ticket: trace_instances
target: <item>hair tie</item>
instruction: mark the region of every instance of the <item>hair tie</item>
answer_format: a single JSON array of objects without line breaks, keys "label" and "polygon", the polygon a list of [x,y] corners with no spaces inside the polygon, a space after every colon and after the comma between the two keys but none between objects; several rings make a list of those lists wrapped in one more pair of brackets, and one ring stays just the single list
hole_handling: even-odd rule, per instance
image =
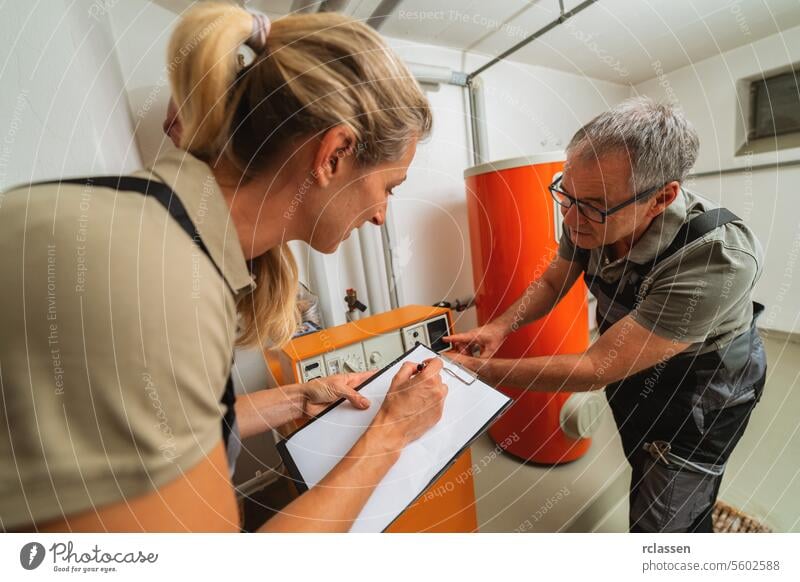
[{"label": "hair tie", "polygon": [[266,47],[266,41],[271,28],[271,21],[267,16],[261,13],[251,12],[252,20],[252,31],[250,36],[244,43],[257,53],[261,53],[265,51]]}]

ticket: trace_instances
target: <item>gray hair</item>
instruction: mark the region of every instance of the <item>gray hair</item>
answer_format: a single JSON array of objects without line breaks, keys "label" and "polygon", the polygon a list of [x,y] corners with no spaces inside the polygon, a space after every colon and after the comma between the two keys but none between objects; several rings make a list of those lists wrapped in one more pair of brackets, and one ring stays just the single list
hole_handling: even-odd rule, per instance
[{"label": "gray hair", "polygon": [[580,159],[599,159],[607,153],[626,152],[631,160],[631,185],[634,193],[661,186],[671,181],[683,181],[696,161],[699,148],[699,140],[695,129],[677,106],[658,103],[647,97],[635,97],[627,100],[596,117],[577,131],[567,146],[567,156],[576,156]]}]

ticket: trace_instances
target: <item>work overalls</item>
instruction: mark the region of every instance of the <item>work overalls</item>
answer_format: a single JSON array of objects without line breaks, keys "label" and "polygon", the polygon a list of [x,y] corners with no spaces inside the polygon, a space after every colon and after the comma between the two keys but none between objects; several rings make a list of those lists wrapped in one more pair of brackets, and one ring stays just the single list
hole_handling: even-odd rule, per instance
[{"label": "work overalls", "polygon": [[[765,382],[766,360],[762,341],[755,326],[755,319],[765,308],[754,301],[751,327],[720,349],[698,355],[678,355],[606,387],[606,394],[620,434],[625,455],[632,468],[630,495],[630,530],[650,532],[711,531],[711,514],[728,458],[744,431],[751,412],[761,396]],[[612,325],[632,311],[646,293],[647,276],[657,264],[712,230],[738,218],[726,209],[714,209],[697,216],[683,225],[667,249],[645,265],[627,263],[619,281],[609,284],[596,276],[584,275],[588,287],[597,300],[597,319],[600,333],[606,333]],[[588,263],[588,253],[581,253],[583,262]]]}]

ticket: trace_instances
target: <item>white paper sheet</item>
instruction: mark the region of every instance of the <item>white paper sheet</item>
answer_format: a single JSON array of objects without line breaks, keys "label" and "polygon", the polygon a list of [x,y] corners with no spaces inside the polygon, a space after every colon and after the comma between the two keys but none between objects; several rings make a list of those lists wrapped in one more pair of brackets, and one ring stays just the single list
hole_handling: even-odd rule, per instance
[{"label": "white paper sheet", "polygon": [[[377,487],[351,528],[352,532],[379,532],[386,528],[425,488],[429,483],[510,399],[498,391],[477,379],[469,385],[443,371],[442,379],[448,387],[442,419],[422,437],[405,448],[399,459]],[[368,426],[381,406],[392,380],[402,364],[407,361],[417,363],[438,355],[421,344],[359,391],[371,401],[369,410],[357,410],[345,401],[293,435],[284,444],[300,474],[309,488],[317,484],[351,448]],[[457,376],[471,382],[473,378],[462,369],[444,359],[444,367],[449,369]]]}]

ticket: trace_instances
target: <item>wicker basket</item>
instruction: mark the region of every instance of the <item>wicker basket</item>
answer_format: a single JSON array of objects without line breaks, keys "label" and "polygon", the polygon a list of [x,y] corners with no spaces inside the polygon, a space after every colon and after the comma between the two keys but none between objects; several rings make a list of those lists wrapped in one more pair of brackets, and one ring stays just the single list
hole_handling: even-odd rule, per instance
[{"label": "wicker basket", "polygon": [[716,533],[768,533],[773,531],[770,528],[756,519],[721,501],[717,501],[712,511],[713,531]]}]

